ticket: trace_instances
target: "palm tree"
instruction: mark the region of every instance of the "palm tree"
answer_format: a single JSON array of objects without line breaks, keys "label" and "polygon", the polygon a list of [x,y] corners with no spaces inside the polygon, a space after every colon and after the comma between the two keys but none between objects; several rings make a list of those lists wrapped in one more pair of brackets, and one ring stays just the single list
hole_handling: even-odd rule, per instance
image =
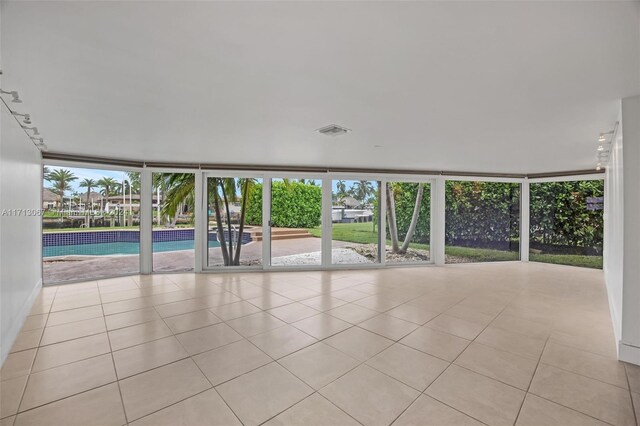
[{"label": "palm tree", "polygon": [[354,183],[351,189],[351,195],[363,204],[367,204],[371,195],[375,194],[375,190],[371,181],[361,180]]},{"label": "palm tree", "polygon": [[392,183],[387,183],[386,187],[387,205],[387,218],[389,231],[392,244],[392,253],[406,253],[412,238],[415,233],[420,212],[425,184],[421,183],[418,184],[415,203],[411,221],[402,246],[399,246],[399,244],[396,217],[395,198]]},{"label": "palm tree", "polygon": [[71,199],[73,204],[77,206],[79,205],[80,201],[80,195],[77,191],[73,191],[71,194]]},{"label": "palm tree", "polygon": [[138,172],[126,172],[127,176],[130,183],[131,187],[132,194],[139,194],[140,192],[140,173]]},{"label": "palm tree", "polygon": [[50,181],[49,176],[51,172],[51,170],[46,166],[44,166],[43,169],[43,179],[47,181]]},{"label": "palm tree", "polygon": [[346,184],[344,180],[338,180],[336,186],[336,190],[337,188],[336,194],[338,199],[342,199],[349,195],[349,194],[346,188]]},{"label": "palm tree", "polygon": [[77,178],[70,170],[64,169],[57,169],[53,171],[48,173],[48,177],[47,179],[52,185],[49,189],[60,197],[62,207],[64,203],[64,198],[66,191],[70,189],[70,182],[77,180]]},{"label": "palm tree", "polygon": [[162,214],[170,217],[174,217],[181,211],[180,206],[187,205],[189,209],[193,211],[195,200],[195,175],[192,173],[156,173],[154,176],[154,187],[161,190],[165,194],[161,210]]},{"label": "palm tree", "polygon": [[[220,245],[225,266],[236,266],[240,264],[240,257],[242,245],[242,236],[244,231],[244,227],[246,207],[250,192],[255,184],[255,180],[248,178],[209,178],[209,198],[212,202],[216,219],[217,234]],[[233,202],[237,202],[240,197],[241,211],[239,220],[238,237],[238,242],[234,252],[232,233],[232,219],[229,204]],[[223,207],[226,214],[226,221],[229,240],[227,242],[224,232],[224,227],[222,211]]]},{"label": "palm tree", "polygon": [[86,188],[87,188],[86,197],[86,206],[88,206],[92,207],[91,198],[91,193],[92,189],[96,186],[96,181],[92,179],[86,178],[84,180],[79,183],[79,187]]},{"label": "palm tree", "polygon": [[[114,179],[110,177],[104,177],[96,182],[96,186],[102,188],[100,192],[103,196],[107,198],[117,192],[118,186],[119,188],[119,183]],[[104,210],[104,204],[101,205],[101,210]]]}]

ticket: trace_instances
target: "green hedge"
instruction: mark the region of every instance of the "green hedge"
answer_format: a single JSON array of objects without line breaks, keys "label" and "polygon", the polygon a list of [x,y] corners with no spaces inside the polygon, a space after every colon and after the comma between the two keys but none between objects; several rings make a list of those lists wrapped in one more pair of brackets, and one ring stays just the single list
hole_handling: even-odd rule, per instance
[{"label": "green hedge", "polygon": [[446,181],[446,219],[445,234],[446,244],[455,245],[481,247],[508,250],[514,246],[519,238],[520,198],[520,185],[516,183],[484,182],[471,181]]},{"label": "green hedge", "polygon": [[[272,225],[276,227],[293,228],[312,228],[320,225],[321,221],[322,199],[322,192],[321,187],[298,182],[291,182],[273,181],[272,186]],[[249,196],[246,214],[246,223],[253,225],[262,225],[262,184],[256,184]]]},{"label": "green hedge", "polygon": [[[559,253],[589,255],[601,255],[603,243],[603,210],[587,210],[587,197],[604,197],[604,182],[600,180],[576,181],[536,183],[530,185],[530,201],[531,247],[539,249],[546,253]],[[447,181],[445,189],[446,205],[445,209],[446,221],[445,237],[447,245],[481,247],[505,250],[517,250],[519,241],[520,209],[520,185],[516,183],[469,181]],[[414,183],[393,183],[399,238],[403,238],[410,224],[418,185]],[[426,187],[414,242],[429,243],[429,191]]]},{"label": "green hedge", "polygon": [[532,247],[549,252],[597,255],[602,255],[604,226],[603,217],[603,210],[587,210],[587,197],[604,197],[604,180],[591,180],[586,181],[534,183],[530,185],[531,199],[530,213],[531,233],[530,239]]},{"label": "green hedge", "polygon": [[[604,193],[604,184],[602,180],[589,181],[536,183],[530,185],[531,200],[530,204],[531,246],[540,249],[545,253],[564,253],[594,255],[601,254],[603,241],[603,210],[587,210],[587,197],[602,197]],[[519,240],[520,205],[520,184],[514,183],[463,181],[447,181],[445,189],[446,205],[446,223],[445,236],[447,245],[481,247],[516,251]],[[274,181],[273,186],[273,210],[272,219],[274,226],[312,228],[320,225],[322,195],[320,187],[298,182]],[[418,184],[394,182],[392,186],[394,192],[399,239],[404,239],[412,217]],[[425,185],[424,193],[414,243],[429,243],[430,221],[430,194],[429,185]],[[262,225],[262,185],[256,185],[249,198],[247,213],[247,224]]]}]

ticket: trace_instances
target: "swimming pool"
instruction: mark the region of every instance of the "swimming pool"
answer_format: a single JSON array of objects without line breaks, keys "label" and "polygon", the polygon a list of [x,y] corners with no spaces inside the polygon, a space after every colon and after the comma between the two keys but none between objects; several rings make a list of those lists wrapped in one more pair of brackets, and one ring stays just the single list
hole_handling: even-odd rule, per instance
[{"label": "swimming pool", "polygon": [[[69,245],[43,246],[43,257],[67,256],[72,255],[87,255],[91,256],[112,255],[131,255],[140,253],[139,242],[109,242],[107,243],[98,243]],[[161,241],[153,242],[153,253],[160,252],[190,250],[194,250],[194,240],[181,240],[177,241]],[[209,247],[219,247],[220,245],[218,241],[209,241]]]}]

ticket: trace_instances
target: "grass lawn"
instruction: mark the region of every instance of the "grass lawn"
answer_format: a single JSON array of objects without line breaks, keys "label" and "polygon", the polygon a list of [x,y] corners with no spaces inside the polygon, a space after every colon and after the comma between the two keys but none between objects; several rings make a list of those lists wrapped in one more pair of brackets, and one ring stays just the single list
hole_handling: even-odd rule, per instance
[{"label": "grass lawn", "polygon": [[603,258],[599,256],[572,255],[552,254],[538,254],[530,253],[530,261],[574,266],[598,269],[603,269]]},{"label": "grass lawn", "polygon": [[445,246],[445,254],[449,256],[464,258],[471,262],[483,262],[506,261],[514,261],[520,259],[519,252],[514,252],[488,249],[453,246]]},{"label": "grass lawn", "polygon": [[[333,224],[332,233],[333,240],[343,241],[356,243],[371,244],[377,243],[378,239],[377,230],[374,232],[373,225],[370,221],[369,223],[341,223]],[[519,260],[519,253],[496,250],[453,246],[447,246],[444,253],[449,256],[463,258],[470,262],[512,261]],[[571,255],[532,254],[530,256],[530,260],[539,262],[561,264],[575,266],[602,269],[602,257],[593,256]],[[321,237],[321,230],[319,226],[308,230],[311,234],[317,237]],[[429,244],[411,244],[411,248],[429,250]],[[391,243],[388,239],[386,244],[390,245]]]}]

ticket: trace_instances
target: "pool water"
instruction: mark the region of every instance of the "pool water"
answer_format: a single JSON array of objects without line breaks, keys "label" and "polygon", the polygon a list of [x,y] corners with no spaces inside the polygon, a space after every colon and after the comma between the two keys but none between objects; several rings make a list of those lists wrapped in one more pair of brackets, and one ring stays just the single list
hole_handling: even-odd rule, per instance
[{"label": "pool water", "polygon": [[[92,256],[111,255],[131,255],[140,253],[140,246],[138,242],[114,242],[110,243],[80,244],[74,245],[47,246],[43,247],[43,257],[65,256],[72,255],[88,255]],[[194,250],[194,240],[182,240],[178,241],[167,241],[153,242],[153,253],[160,252],[190,250]],[[218,247],[221,245],[216,241],[209,241],[209,247]]]}]

